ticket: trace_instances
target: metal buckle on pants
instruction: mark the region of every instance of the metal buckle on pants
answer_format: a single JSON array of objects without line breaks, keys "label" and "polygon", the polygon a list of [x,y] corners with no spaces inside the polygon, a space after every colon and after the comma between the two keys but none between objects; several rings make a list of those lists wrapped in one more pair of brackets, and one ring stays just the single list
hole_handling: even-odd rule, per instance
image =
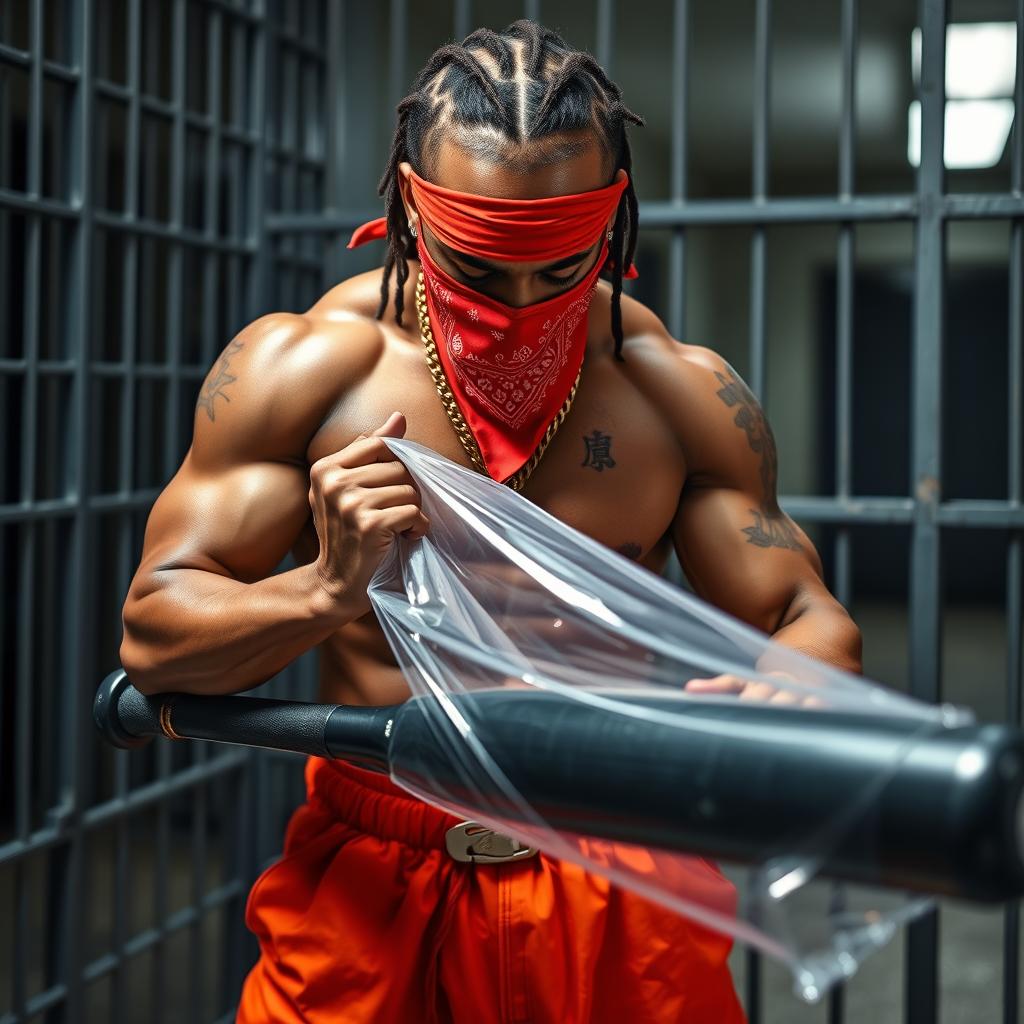
[{"label": "metal buckle on pants", "polygon": [[465,821],[449,829],[446,834],[446,850],[455,861],[478,863],[497,863],[524,859],[534,856],[538,853],[537,849],[523,845],[513,838],[496,832],[480,823],[472,821]]}]

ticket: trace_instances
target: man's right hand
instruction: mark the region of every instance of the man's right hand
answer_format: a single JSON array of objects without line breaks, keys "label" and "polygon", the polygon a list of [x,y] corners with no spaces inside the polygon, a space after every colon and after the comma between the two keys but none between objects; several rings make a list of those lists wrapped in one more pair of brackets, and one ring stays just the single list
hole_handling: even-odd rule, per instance
[{"label": "man's right hand", "polygon": [[393,455],[382,438],[404,436],[407,421],[401,413],[394,413],[370,436],[362,435],[339,451],[316,461],[310,468],[309,500],[321,549],[316,564],[318,578],[327,597],[334,603],[343,603],[358,616],[371,609],[366,592],[368,583],[395,536],[404,532],[415,539],[424,536],[430,524],[421,509],[421,497],[408,471]]}]

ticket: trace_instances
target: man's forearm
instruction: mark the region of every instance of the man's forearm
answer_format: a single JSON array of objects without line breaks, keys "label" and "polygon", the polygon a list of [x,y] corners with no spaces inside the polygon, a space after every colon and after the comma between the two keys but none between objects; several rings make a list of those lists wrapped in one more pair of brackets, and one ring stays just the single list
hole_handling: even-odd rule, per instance
[{"label": "man's forearm", "polygon": [[830,597],[824,600],[819,598],[806,600],[795,610],[784,618],[784,623],[772,636],[773,641],[849,672],[860,674],[862,670],[862,634],[842,605]]},{"label": "man's forearm", "polygon": [[121,660],[131,682],[145,693],[176,691],[211,695],[240,692],[267,680],[300,655],[315,646],[356,615],[342,603],[331,600],[319,583],[313,563],[249,584],[209,572],[189,568],[162,570],[161,583],[143,596],[126,602]]}]

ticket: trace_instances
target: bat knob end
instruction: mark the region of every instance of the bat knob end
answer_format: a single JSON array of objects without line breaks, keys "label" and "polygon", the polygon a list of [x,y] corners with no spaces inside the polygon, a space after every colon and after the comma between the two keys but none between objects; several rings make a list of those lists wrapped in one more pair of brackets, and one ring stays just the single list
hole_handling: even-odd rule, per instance
[{"label": "bat knob end", "polygon": [[104,678],[97,691],[93,706],[93,717],[97,728],[108,742],[121,749],[131,749],[140,747],[148,743],[148,737],[134,735],[126,730],[122,724],[119,712],[120,697],[132,686],[124,670],[120,667]]}]

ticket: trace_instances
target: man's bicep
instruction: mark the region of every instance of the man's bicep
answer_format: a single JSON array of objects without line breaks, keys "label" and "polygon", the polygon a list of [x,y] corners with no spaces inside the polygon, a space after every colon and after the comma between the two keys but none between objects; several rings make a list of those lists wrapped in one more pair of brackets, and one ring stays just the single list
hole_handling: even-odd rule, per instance
[{"label": "man's bicep", "polygon": [[746,491],[720,486],[688,486],[684,491],[672,528],[674,545],[686,577],[700,597],[767,633],[775,631],[794,597],[804,585],[820,585],[820,560],[808,537],[792,519],[775,506],[770,508]]},{"label": "man's bicep", "polygon": [[306,447],[323,414],[323,403],[310,383],[312,359],[306,354],[312,342],[302,318],[276,314],[252,323],[227,345],[207,375],[196,402],[192,443],[178,471],[162,492],[149,515],[138,580],[145,590],[157,584],[156,572],[176,568],[202,569],[249,582],[267,577],[290,549],[309,515]]},{"label": "man's bicep", "polygon": [[240,464],[213,474],[198,472],[188,458],[153,506],[147,525],[139,576],[175,568],[193,568],[225,575],[247,583],[270,575],[295,542],[311,511],[308,502],[309,478],[303,467],[271,462]]}]

